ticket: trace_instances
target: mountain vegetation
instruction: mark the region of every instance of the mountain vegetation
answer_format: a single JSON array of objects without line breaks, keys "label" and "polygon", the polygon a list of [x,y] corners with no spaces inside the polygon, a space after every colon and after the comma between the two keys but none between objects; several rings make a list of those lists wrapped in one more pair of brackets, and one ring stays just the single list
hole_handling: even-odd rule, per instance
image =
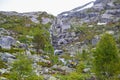
[{"label": "mountain vegetation", "polygon": [[[84,5],[85,6],[78,7],[69,11],[63,12],[56,16],[51,15],[46,12],[32,12],[24,13],[10,12],[0,11],[0,80],[120,80],[120,68],[119,70],[120,62],[120,9],[120,5],[119,0],[97,0]],[[93,4],[93,6],[89,8],[85,7],[90,4]]]}]

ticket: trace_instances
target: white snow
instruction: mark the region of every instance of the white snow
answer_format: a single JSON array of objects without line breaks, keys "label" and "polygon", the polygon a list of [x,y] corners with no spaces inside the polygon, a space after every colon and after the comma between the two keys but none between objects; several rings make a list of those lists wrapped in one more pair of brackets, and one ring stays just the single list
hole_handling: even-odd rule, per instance
[{"label": "white snow", "polygon": [[89,8],[91,8],[94,4],[92,1],[91,3],[84,7],[79,9],[69,11],[72,12],[76,12]]}]

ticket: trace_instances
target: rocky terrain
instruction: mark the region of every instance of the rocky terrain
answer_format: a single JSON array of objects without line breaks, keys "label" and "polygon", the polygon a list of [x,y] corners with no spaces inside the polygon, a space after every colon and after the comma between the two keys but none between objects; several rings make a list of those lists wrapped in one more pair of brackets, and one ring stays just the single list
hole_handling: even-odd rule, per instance
[{"label": "rocky terrain", "polygon": [[[74,42],[75,41],[81,41],[80,43],[84,45],[85,47],[85,44],[89,44],[95,45],[98,41],[100,39],[100,35],[105,32],[107,32],[113,34],[117,34],[116,37],[119,38],[118,32],[119,34],[119,30],[120,14],[120,5],[118,0],[96,0],[95,2],[91,2],[84,5],[76,8],[69,11],[63,12],[58,15],[52,25],[52,29],[51,27],[52,32],[53,40],[52,40],[55,47],[56,48],[62,47],[60,46],[63,45]],[[85,7],[88,6],[92,4],[93,4],[93,6],[88,8],[89,7]],[[83,38],[83,35],[85,39],[81,39]]]},{"label": "rocky terrain", "polygon": [[[15,61],[24,60],[24,57],[27,57],[29,61],[32,60],[30,64],[31,64],[32,71],[38,76],[42,77],[44,78],[36,79],[35,80],[76,80],[75,78],[78,73],[75,73],[76,70],[80,71],[81,76],[79,76],[79,80],[96,80],[95,77],[94,73],[92,72],[92,68],[93,52],[96,46],[96,45],[100,39],[102,34],[107,33],[112,34],[114,37],[117,44],[117,46],[120,50],[120,1],[118,0],[97,0],[94,2],[90,2],[82,6],[72,9],[72,10],[60,13],[58,16],[54,16],[45,12],[30,12],[26,13],[8,12],[0,11],[0,80],[8,80],[11,73],[13,69],[13,72],[18,70],[13,66]],[[20,63],[24,63],[22,64],[17,65],[20,66],[26,64],[27,60]],[[35,79],[21,79],[24,80],[33,80]],[[69,79],[67,78],[65,79],[65,76],[70,77]],[[27,75],[28,77],[31,75]],[[91,5],[93,6],[88,6]],[[17,79],[12,79],[15,80]]]}]

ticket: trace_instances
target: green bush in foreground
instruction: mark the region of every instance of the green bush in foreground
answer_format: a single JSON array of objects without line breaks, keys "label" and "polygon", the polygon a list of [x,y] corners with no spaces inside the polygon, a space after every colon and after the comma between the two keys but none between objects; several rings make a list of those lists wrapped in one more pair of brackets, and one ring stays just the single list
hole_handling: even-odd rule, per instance
[{"label": "green bush in foreground", "polygon": [[12,69],[8,77],[9,80],[43,80],[43,77],[40,76],[39,78],[33,71],[32,65],[32,61],[27,58],[27,57],[23,55],[19,55],[18,58],[19,59],[15,61],[12,65],[13,68]]},{"label": "green bush in foreground", "polygon": [[92,67],[94,67],[94,71],[98,79],[99,80],[117,80],[118,75],[120,71],[119,67],[120,65],[118,53],[118,49],[117,49],[115,41],[112,36],[113,35],[108,34],[104,34],[98,44],[96,48],[96,50],[94,54],[94,63],[93,61],[94,66]]}]

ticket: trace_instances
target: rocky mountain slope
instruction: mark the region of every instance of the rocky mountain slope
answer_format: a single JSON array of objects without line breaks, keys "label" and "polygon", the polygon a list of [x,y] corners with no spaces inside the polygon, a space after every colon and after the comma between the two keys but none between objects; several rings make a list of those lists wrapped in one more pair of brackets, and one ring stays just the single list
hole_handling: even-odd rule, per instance
[{"label": "rocky mountain slope", "polygon": [[[57,48],[57,45],[60,45],[60,43],[62,44],[66,44],[72,41],[77,39],[78,35],[80,36],[80,33],[77,33],[78,31],[82,33],[82,32],[77,29],[83,26],[87,28],[88,30],[91,26],[92,27],[94,28],[102,25],[105,26],[105,25],[109,27],[108,28],[111,28],[108,26],[111,26],[113,27],[114,24],[114,28],[118,26],[119,26],[120,18],[120,1],[118,0],[96,0],[94,3],[93,1],[86,4],[82,6],[76,8],[69,11],[63,12],[59,14],[56,18],[56,19],[52,25],[53,35],[56,35],[53,38],[53,39],[57,37],[58,40],[53,40],[53,44],[54,42]],[[108,30],[114,30],[112,28]],[[96,30],[93,29],[95,33]],[[92,37],[96,36],[95,35],[91,36]],[[105,29],[106,30],[107,32],[107,29]],[[74,37],[77,36],[76,38]],[[92,7],[91,5],[92,3]],[[106,28],[108,27],[104,27]],[[98,30],[100,30],[99,28]],[[76,34],[75,32],[76,30]],[[70,36],[72,37],[69,37]],[[74,39],[71,39],[72,38]]]},{"label": "rocky mountain slope", "polygon": [[[100,39],[102,34],[107,33],[112,34],[114,37],[118,47],[120,50],[120,1],[118,0],[97,0],[94,2],[90,2],[82,6],[80,6],[69,11],[63,12],[61,13],[57,16],[56,17],[52,15],[45,12],[30,12],[26,13],[8,12],[0,11],[0,79],[4,79],[6,80],[10,78],[12,73],[12,77],[14,76],[12,72],[16,71],[17,72],[22,71],[22,69],[17,71],[17,69],[15,66],[26,68],[26,67],[22,67],[27,65],[31,66],[30,70],[32,70],[30,73],[34,72],[37,76],[40,76],[40,80],[43,80],[42,75],[44,78],[44,80],[72,80],[76,78],[77,76],[81,80],[95,80],[95,76],[92,70],[93,51],[95,50],[96,45]],[[25,74],[23,77],[28,76],[29,78],[32,74],[28,74],[22,73]],[[15,65],[14,62],[15,62],[19,63],[21,60],[20,64]],[[75,71],[81,71],[80,75]],[[34,80],[32,79],[24,79],[27,80]],[[27,58],[29,60],[26,60],[26,56]],[[18,76],[21,75],[20,73]],[[37,80],[39,79],[34,79]]]}]

